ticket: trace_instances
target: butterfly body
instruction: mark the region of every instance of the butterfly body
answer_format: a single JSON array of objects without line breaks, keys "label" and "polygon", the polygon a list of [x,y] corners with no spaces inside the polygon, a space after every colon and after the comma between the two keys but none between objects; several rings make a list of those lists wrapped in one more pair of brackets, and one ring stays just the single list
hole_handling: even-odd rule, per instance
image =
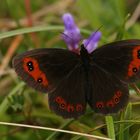
[{"label": "butterfly body", "polygon": [[64,49],[38,49],[26,52],[20,55],[16,56],[13,62],[13,65],[18,75],[30,86],[41,92],[48,92],[49,102],[50,108],[57,114],[62,116],[66,118],[78,117],[85,113],[87,102],[93,110],[98,113],[108,114],[109,113],[115,113],[122,109],[126,105],[128,101],[129,95],[128,88],[128,84],[134,82],[140,78],[140,40],[125,40],[122,41],[111,43],[97,49],[89,54],[84,45],[81,45],[81,49],[79,53],[75,53]]}]

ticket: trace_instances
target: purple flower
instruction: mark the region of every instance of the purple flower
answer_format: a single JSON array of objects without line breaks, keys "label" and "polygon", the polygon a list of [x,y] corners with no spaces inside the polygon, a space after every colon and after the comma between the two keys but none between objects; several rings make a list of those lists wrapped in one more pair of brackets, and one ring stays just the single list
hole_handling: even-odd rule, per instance
[{"label": "purple flower", "polygon": [[90,53],[92,52],[97,48],[98,44],[98,43],[101,37],[101,32],[97,31],[98,32],[93,32],[89,38],[84,40],[83,39],[83,43],[89,54]]},{"label": "purple flower", "polygon": [[[64,32],[62,36],[64,40],[68,46],[68,49],[71,51],[73,51],[77,53],[79,52],[79,50],[78,46],[81,39],[82,38],[80,33],[80,29],[77,27],[71,14],[67,13],[65,14],[64,14],[62,18],[64,22],[64,26],[65,26]],[[84,40],[83,39],[83,43],[88,52],[89,53],[90,53],[96,49],[101,36],[101,32],[97,31],[95,32],[93,32],[89,38]]]},{"label": "purple flower", "polygon": [[64,34],[62,36],[64,40],[68,46],[68,49],[72,51],[75,50],[79,49],[78,48],[78,43],[80,42],[81,38],[80,29],[76,26],[73,18],[71,14],[67,13],[68,14],[64,14],[62,18],[64,22],[65,27],[64,32]]}]

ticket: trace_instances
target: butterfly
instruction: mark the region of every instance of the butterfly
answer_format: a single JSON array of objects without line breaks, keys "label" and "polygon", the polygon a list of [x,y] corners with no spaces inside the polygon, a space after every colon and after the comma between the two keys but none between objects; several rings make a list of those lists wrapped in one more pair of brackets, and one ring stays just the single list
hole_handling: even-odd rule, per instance
[{"label": "butterfly", "polygon": [[128,103],[129,95],[128,85],[140,79],[140,40],[124,40],[110,43],[98,48],[89,54],[82,43],[79,54],[65,49],[55,48],[45,48],[32,50],[16,56],[13,61],[13,66],[17,74],[30,86],[35,89],[39,91],[48,93],[48,97],[50,109],[54,111],[57,114],[65,118],[77,118],[85,113],[87,104],[92,108],[95,112],[104,114],[115,113],[119,111],[125,107]]}]

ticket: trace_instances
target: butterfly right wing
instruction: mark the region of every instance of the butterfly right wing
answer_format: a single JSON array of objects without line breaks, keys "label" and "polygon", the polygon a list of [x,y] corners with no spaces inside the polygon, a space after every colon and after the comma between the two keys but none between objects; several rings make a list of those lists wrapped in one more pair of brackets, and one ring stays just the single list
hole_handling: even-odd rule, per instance
[{"label": "butterfly right wing", "polygon": [[91,84],[90,87],[90,92],[88,96],[88,102],[91,107],[95,112],[104,114],[115,113],[124,108],[127,103],[129,98],[128,85],[124,82],[119,79],[114,75],[106,71],[97,65],[95,64],[93,64],[90,69],[89,78]]},{"label": "butterfly right wing", "polygon": [[92,61],[105,70],[117,76],[118,76],[118,78],[124,81],[129,83],[134,82],[140,79],[140,40],[135,40],[124,40],[111,43],[105,45],[97,49],[91,53],[91,57]]}]

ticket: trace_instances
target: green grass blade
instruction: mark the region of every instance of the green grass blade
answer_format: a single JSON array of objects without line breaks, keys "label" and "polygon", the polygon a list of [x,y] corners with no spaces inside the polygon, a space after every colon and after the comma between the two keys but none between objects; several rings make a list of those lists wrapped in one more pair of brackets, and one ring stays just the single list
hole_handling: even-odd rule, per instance
[{"label": "green grass blade", "polygon": [[112,139],[113,140],[115,140],[115,135],[114,124],[112,116],[106,116],[105,118],[107,126],[107,129],[108,137]]},{"label": "green grass blade", "polygon": [[130,15],[128,14],[124,20],[118,31],[116,38],[116,42],[118,40],[122,40],[124,38],[125,30],[126,23]]},{"label": "green grass blade", "polygon": [[[124,136],[124,130],[123,132],[124,128],[124,124],[122,122],[119,126],[119,137],[118,135],[119,140],[123,140]],[[123,121],[124,119],[124,112],[121,112],[120,119],[120,121]]]},{"label": "green grass blade", "polygon": [[[125,113],[125,117],[124,115],[125,119],[126,120],[132,119],[132,104],[130,102],[127,107]],[[130,125],[129,124],[125,124],[125,126],[123,127],[127,128],[124,133],[124,138],[126,139],[130,139],[129,136],[130,132],[129,134],[129,127]]]},{"label": "green grass blade", "polygon": [[138,140],[140,140],[140,130],[139,128]]},{"label": "green grass blade", "polygon": [[[62,26],[37,26],[33,27],[28,27],[19,29],[13,30],[6,32],[4,32],[0,33],[0,39],[4,39],[5,38],[14,36],[24,34],[35,32],[48,31],[63,31],[64,29],[64,27]],[[91,31],[85,29],[81,29],[81,31],[82,33],[90,35],[91,33]]]},{"label": "green grass blade", "polygon": [[37,26],[35,27],[31,27],[23,28],[19,29],[6,32],[0,34],[0,39],[1,39],[14,36],[17,35],[29,33],[34,32],[46,31],[55,30],[60,31],[64,29],[63,26]]},{"label": "green grass blade", "polygon": [[0,118],[4,117],[3,116],[3,115],[8,108],[10,104],[9,105],[9,100],[8,99],[13,96],[13,95],[17,93],[17,91],[22,89],[25,84],[25,83],[22,82],[16,86],[8,95],[3,101],[0,105]]},{"label": "green grass blade", "polygon": [[[71,123],[72,123],[74,119],[70,119],[66,121],[64,121],[66,122],[62,124],[59,129],[63,129]],[[45,139],[47,140],[51,140],[55,138],[60,132],[53,132],[50,136]]]},{"label": "green grass blade", "polygon": [[[129,139],[129,129],[131,126],[129,123],[127,124],[120,124],[119,133],[119,140],[122,140]],[[132,105],[130,102],[127,106],[126,110],[124,111],[126,112],[122,112],[121,117],[121,121],[126,120],[130,120],[132,117]]]}]

